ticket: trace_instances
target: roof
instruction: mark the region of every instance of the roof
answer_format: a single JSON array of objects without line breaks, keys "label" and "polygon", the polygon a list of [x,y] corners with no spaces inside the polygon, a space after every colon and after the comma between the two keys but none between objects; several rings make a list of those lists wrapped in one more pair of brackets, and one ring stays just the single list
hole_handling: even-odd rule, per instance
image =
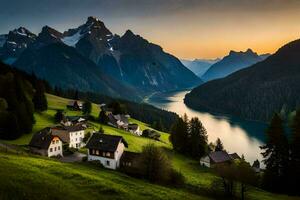
[{"label": "roof", "polygon": [[113,114],[109,114],[108,116],[109,120],[109,122],[116,126],[117,126],[117,121],[114,116]]},{"label": "roof", "polygon": [[230,157],[235,160],[236,159],[241,159],[239,155],[237,153],[236,153],[229,154]]},{"label": "roof", "polygon": [[126,151],[124,151],[122,155],[121,160],[125,162],[130,162],[134,160],[137,160],[141,154],[141,153],[132,152]]},{"label": "roof", "polygon": [[63,142],[68,143],[70,142],[70,135],[68,131],[60,129],[52,128],[51,131],[52,131],[52,135],[54,135],[60,137]]},{"label": "roof", "polygon": [[217,152],[212,152],[208,154],[208,155],[213,162],[218,163],[226,162],[232,160],[232,159],[226,151],[215,151]]},{"label": "roof", "polygon": [[75,102],[78,106],[82,106],[83,103],[80,101],[76,100],[73,100],[69,101],[67,105],[70,106],[74,106],[75,104]]},{"label": "roof", "polygon": [[52,135],[51,130],[49,127],[47,127],[34,134],[29,144],[29,146],[38,148],[43,149],[48,149],[49,145],[50,145],[52,140],[54,137],[58,137],[61,138],[58,136]]},{"label": "roof", "polygon": [[72,122],[81,121],[83,120],[84,122],[86,119],[86,117],[84,116],[66,116],[65,119]]},{"label": "roof", "polygon": [[117,120],[124,122],[126,124],[130,123],[128,121],[128,119],[125,115],[121,114],[117,114],[119,115],[114,115],[114,118]]},{"label": "roof", "polygon": [[56,126],[51,128],[51,129],[56,130],[61,130],[71,132],[80,131],[85,130],[85,127],[81,124],[75,124],[77,125],[69,126]]},{"label": "roof", "polygon": [[126,141],[120,136],[110,135],[97,132],[95,133],[93,133],[92,137],[91,137],[86,145],[87,148],[91,149],[95,149],[103,151],[114,152],[115,152],[120,142],[122,142],[127,148],[128,146],[128,145]]},{"label": "roof", "polygon": [[133,130],[137,130],[139,128],[138,124],[129,124],[128,127],[128,129]]}]

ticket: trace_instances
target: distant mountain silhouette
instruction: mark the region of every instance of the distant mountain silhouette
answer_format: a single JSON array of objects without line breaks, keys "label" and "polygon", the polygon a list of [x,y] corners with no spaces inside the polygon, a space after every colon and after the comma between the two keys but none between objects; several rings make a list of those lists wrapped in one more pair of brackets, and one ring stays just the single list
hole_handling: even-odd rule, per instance
[{"label": "distant mountain silhouette", "polygon": [[204,84],[192,90],[185,98],[185,103],[189,106],[195,109],[202,109],[241,116],[242,117],[257,120],[269,120],[274,112],[279,112],[283,115],[286,115],[300,106],[300,39],[287,44],[279,49],[275,54],[270,56],[265,60],[234,73],[224,78],[211,81]]},{"label": "distant mountain silhouette", "polygon": [[265,59],[269,56],[269,54],[259,55],[251,50],[251,49],[246,50],[248,51],[242,52],[243,51],[238,52],[234,51],[230,51],[229,55],[226,56],[221,60],[210,67],[201,78],[202,80],[207,81],[214,80],[212,79],[222,78],[230,74],[239,70],[250,66]]},{"label": "distant mountain silhouette", "polygon": [[214,64],[221,60],[218,58],[216,59],[196,59],[192,61],[190,60],[186,60],[182,59],[181,62],[189,69],[193,72],[199,77],[200,77]]},{"label": "distant mountain silhouette", "polygon": [[106,27],[103,22],[94,17],[88,17],[87,22],[76,28],[70,29],[62,33],[48,26],[44,26],[38,36],[32,33],[23,27],[14,30],[5,35],[0,35],[0,59],[4,62],[31,73],[33,72],[37,75],[48,80],[51,84],[79,89],[79,90],[97,92],[124,98],[135,99],[139,99],[144,96],[153,92],[158,92],[188,88],[202,83],[199,77],[188,69],[175,57],[163,51],[161,47],[151,43],[129,30],[122,36],[114,35]]}]

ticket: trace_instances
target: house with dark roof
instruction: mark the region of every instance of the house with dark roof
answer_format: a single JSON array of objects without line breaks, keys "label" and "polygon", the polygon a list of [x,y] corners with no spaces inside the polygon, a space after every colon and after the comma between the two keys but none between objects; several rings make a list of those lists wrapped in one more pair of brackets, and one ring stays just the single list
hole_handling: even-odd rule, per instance
[{"label": "house with dark roof", "polygon": [[203,166],[210,167],[214,167],[214,165],[227,163],[231,163],[236,157],[240,157],[235,153],[233,154],[229,154],[225,151],[214,151],[216,152],[211,152],[207,155],[205,156],[200,159],[200,164]]},{"label": "house with dark roof", "polygon": [[138,125],[139,124],[132,123],[134,124],[128,124],[128,128],[127,128],[129,132],[135,135],[140,136],[142,135],[142,131],[140,131],[140,129]]},{"label": "house with dark roof", "polygon": [[87,118],[88,117],[82,116],[65,116],[61,121],[60,123],[64,126],[72,126],[81,124],[85,126],[86,126]]},{"label": "house with dark roof", "polygon": [[68,143],[70,148],[80,148],[84,146],[83,140],[85,132],[86,127],[81,124],[76,124],[78,125],[70,126],[59,126],[53,127],[51,128],[52,132],[52,134],[57,136],[61,138],[63,142]]},{"label": "house with dark roof", "polygon": [[128,123],[129,125],[128,117],[125,117],[127,116],[122,114],[114,115],[111,113],[109,113],[108,116],[109,121],[108,124],[114,127],[119,128],[126,130],[128,129]]},{"label": "house with dark roof", "polygon": [[231,154],[228,155],[233,159],[231,160],[239,160],[242,158],[236,153],[233,153]]},{"label": "house with dark roof", "polygon": [[37,154],[50,157],[55,156],[63,156],[63,150],[62,146],[63,142],[60,137],[52,134],[51,128],[47,127],[34,134],[29,144],[29,148],[31,152]]},{"label": "house with dark roof", "polygon": [[88,141],[86,145],[86,147],[88,150],[88,161],[99,161],[103,166],[107,168],[114,169],[114,170],[120,167],[120,160],[126,147],[128,147],[128,145],[124,138],[120,136],[110,135],[102,133],[95,132]]},{"label": "house with dark roof", "polygon": [[71,110],[75,110],[78,111],[82,110],[83,106],[83,103],[79,101],[75,100],[71,100],[73,101],[69,101],[67,105],[67,108]]}]

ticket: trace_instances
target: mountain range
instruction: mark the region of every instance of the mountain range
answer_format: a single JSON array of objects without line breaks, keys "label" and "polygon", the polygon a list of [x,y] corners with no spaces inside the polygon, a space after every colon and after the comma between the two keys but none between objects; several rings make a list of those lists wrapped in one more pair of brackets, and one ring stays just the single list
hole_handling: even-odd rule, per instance
[{"label": "mountain range", "polygon": [[267,58],[269,54],[258,55],[258,54],[254,52],[250,49],[249,49],[244,52],[242,51],[238,52],[234,51],[230,51],[229,54],[219,61],[209,67],[209,68],[201,77],[201,79],[205,81],[209,81],[215,79],[222,78],[241,69],[248,67]]},{"label": "mountain range", "polygon": [[129,30],[122,36],[114,34],[107,28],[103,22],[94,17],[88,17],[86,23],[75,28],[60,32],[48,26],[44,26],[41,32],[37,35],[22,27],[0,36],[0,59],[4,62],[24,71],[35,74],[39,77],[48,81],[54,86],[58,86],[64,88],[77,89],[83,91],[90,91],[133,100],[139,100],[144,96],[153,92],[158,92],[187,88],[203,83],[193,72],[188,69],[175,57],[163,51],[161,47],[148,41]]},{"label": "mountain range", "polygon": [[181,62],[189,69],[193,72],[199,77],[201,77],[211,66],[217,62],[218,62],[221,60],[218,58],[214,59],[201,59],[187,60],[181,59]]},{"label": "mountain range", "polygon": [[299,107],[300,103],[300,44],[300,39],[287,44],[282,47],[274,54],[264,60],[244,69],[238,71],[226,77],[208,82],[192,90],[185,98],[185,103],[190,107],[200,110],[206,110],[235,115],[250,119],[266,121],[270,119],[274,112],[278,112],[285,116]]}]

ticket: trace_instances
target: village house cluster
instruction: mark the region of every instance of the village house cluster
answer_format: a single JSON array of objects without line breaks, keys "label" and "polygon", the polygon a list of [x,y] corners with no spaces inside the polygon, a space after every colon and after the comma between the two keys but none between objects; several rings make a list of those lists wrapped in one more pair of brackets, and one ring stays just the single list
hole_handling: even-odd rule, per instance
[{"label": "village house cluster", "polygon": [[[88,119],[83,116],[64,116],[59,125],[45,128],[34,134],[29,144],[29,148],[32,153],[50,157],[64,157],[64,147],[79,149],[84,147],[87,148],[87,161],[98,161],[105,167],[111,169],[116,169],[121,166],[126,167],[130,167],[134,165],[133,159],[136,159],[139,154],[125,151],[125,148],[128,147],[128,143],[120,136],[111,135],[93,131],[92,134],[85,144],[83,141],[85,136],[85,131],[88,127]],[[129,115],[118,114],[114,115],[110,111],[106,112],[109,120],[108,125],[125,130],[137,136],[141,136],[142,132],[137,124],[133,124],[129,123]],[[82,103],[78,101],[72,101],[67,104],[67,109],[78,111],[82,109]]]}]

